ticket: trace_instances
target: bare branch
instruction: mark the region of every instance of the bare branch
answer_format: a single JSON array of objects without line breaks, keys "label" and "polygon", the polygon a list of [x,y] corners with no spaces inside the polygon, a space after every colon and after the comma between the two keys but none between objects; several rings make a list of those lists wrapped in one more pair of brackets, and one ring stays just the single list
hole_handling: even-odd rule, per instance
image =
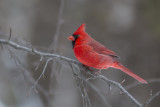
[{"label": "bare branch", "polygon": [[126,91],[126,89],[125,89],[121,86],[122,85],[118,83],[105,77],[102,75],[97,75],[96,77],[99,79],[104,80],[107,84],[111,84],[115,86],[121,90],[131,101],[139,107],[142,107],[142,103],[141,105],[131,94]]},{"label": "bare branch", "polygon": [[[82,96],[83,106],[84,107],[91,107],[91,104],[90,99],[87,92],[84,82],[88,83],[87,82],[86,80],[83,76],[82,74],[81,77],[74,71],[73,66],[73,65],[69,63],[70,66],[72,70],[72,72],[74,75],[74,77],[78,80],[79,78],[80,82],[76,85],[78,86],[80,90],[82,95],[80,96]],[[79,68],[79,70],[80,70],[80,69]]]},{"label": "bare branch", "polygon": [[[32,48],[29,48],[25,46],[22,46],[14,42],[2,39],[0,39],[0,44],[5,45],[7,45],[18,50],[21,50],[26,52],[30,54],[46,57],[50,59],[50,60],[49,59],[46,63],[46,65],[47,67],[48,62],[52,59],[54,58],[56,61],[60,61],[59,60],[68,62],[70,64],[76,64],[80,69],[85,67],[82,66],[82,64],[75,60],[62,56],[55,54],[47,53],[38,51],[35,49],[34,48],[34,52]],[[144,106],[137,101],[131,94],[127,92],[125,88],[122,87],[122,85],[103,76],[104,75],[94,75],[94,79],[95,77],[104,81],[105,81],[105,83],[113,85],[120,89],[131,101],[139,107],[144,107],[149,103],[156,97],[160,94],[160,92],[157,93],[150,98],[144,105]],[[45,66],[44,69],[41,75],[38,80],[39,82],[39,80],[43,75],[45,71],[46,68]],[[80,76],[77,77],[81,78]],[[84,92],[86,91],[84,90],[83,90]],[[154,81],[153,79],[152,81]],[[38,83],[37,81],[36,83]]]},{"label": "bare branch", "polygon": [[19,50],[25,51],[30,54],[41,56],[51,58],[53,58],[58,61],[58,60],[62,60],[67,62],[76,64],[80,64],[78,61],[68,58],[67,57],[55,54],[47,53],[38,51],[35,49],[34,48],[34,52],[32,48],[29,48],[25,46],[22,46],[14,42],[3,39],[0,39],[0,44],[11,46],[11,47],[16,49]]},{"label": "bare branch", "polygon": [[82,94],[83,103],[83,107],[91,107],[91,104],[90,99],[87,92],[85,87],[84,84],[80,87],[79,87]]},{"label": "bare branch", "polygon": [[[138,82],[136,82],[134,83],[129,85],[125,87],[127,90],[128,90],[134,87],[141,85],[146,85]],[[153,78],[155,79],[150,79],[146,81],[149,83],[153,83],[160,82],[160,78]]]},{"label": "bare branch", "polygon": [[[57,27],[56,28],[55,35],[53,37],[52,43],[50,44],[49,49],[53,49],[53,53],[57,53],[58,49],[58,45],[59,41],[58,43],[60,35],[58,34],[60,34],[60,30],[62,22],[62,18],[64,5],[64,0],[59,1],[61,2],[60,5],[60,7],[58,15]],[[52,93],[53,87],[53,83],[52,82],[54,78],[52,77],[56,74],[55,73],[54,71],[57,66],[60,66],[55,62],[53,62],[52,66],[51,70],[52,68],[51,72],[52,71],[50,75],[50,82],[49,89],[50,93]]]},{"label": "bare branch", "polygon": [[62,22],[62,18],[64,5],[64,0],[59,1],[61,2],[60,5],[60,7],[58,17],[57,25],[55,35],[54,34],[53,39],[51,45],[50,44],[49,49],[51,49],[52,48],[54,53],[57,52],[57,48],[59,36],[61,26]]}]

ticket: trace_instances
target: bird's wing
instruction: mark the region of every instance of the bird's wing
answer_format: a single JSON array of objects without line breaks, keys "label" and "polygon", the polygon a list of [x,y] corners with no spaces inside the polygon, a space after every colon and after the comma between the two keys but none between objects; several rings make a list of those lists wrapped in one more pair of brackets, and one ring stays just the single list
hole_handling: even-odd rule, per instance
[{"label": "bird's wing", "polygon": [[116,58],[120,57],[119,56],[115,54],[115,53],[104,46],[95,40],[93,39],[87,44],[92,47],[94,51],[96,51],[98,53],[106,55],[112,56]]}]

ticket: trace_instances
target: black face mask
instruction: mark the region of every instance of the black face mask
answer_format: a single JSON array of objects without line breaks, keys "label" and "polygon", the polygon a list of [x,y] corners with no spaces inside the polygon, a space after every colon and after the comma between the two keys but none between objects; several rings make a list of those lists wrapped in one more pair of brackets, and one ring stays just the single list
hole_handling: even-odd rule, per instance
[{"label": "black face mask", "polygon": [[72,46],[74,49],[75,43],[76,41],[79,36],[80,35],[74,35],[73,33],[74,38],[75,38],[73,42],[72,40]]}]

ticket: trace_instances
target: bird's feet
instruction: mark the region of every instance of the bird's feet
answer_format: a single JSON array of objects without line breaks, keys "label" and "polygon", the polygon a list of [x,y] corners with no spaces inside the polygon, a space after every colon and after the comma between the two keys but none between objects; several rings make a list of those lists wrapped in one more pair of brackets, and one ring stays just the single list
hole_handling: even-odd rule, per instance
[{"label": "bird's feet", "polygon": [[93,72],[95,76],[99,74],[100,74],[102,69],[99,69],[97,72],[97,70]]},{"label": "bird's feet", "polygon": [[83,65],[83,68],[87,71],[91,71],[92,72],[94,70],[89,67],[85,65]]},{"label": "bird's feet", "polygon": [[84,71],[90,71],[88,73],[92,75],[96,76],[101,73],[101,70],[103,69],[99,69],[98,72],[96,69],[92,69],[92,68],[85,65],[83,65]]},{"label": "bird's feet", "polygon": [[102,68],[101,70],[100,68],[97,72],[97,73],[101,73]]}]

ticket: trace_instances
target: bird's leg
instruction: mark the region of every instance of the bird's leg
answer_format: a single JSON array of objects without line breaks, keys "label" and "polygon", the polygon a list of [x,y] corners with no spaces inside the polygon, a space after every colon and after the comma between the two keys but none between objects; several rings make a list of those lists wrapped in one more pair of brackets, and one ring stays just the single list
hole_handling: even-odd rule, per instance
[{"label": "bird's leg", "polygon": [[101,73],[101,71],[102,69],[97,70],[99,71],[94,71],[94,76],[96,76]]},{"label": "bird's leg", "polygon": [[101,73],[101,70],[103,69],[99,69],[97,73]]},{"label": "bird's leg", "polygon": [[99,71],[94,71],[95,76],[96,75],[100,73],[101,73],[101,71],[102,69],[97,70]]},{"label": "bird's leg", "polygon": [[82,66],[86,69],[84,70],[93,71],[91,68],[85,65]]}]

